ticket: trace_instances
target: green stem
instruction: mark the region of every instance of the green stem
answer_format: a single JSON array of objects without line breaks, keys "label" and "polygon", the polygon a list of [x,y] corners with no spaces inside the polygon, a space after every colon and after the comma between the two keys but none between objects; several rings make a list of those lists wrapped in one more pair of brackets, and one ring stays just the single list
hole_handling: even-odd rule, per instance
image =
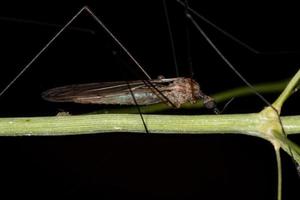
[{"label": "green stem", "polygon": [[298,70],[298,71],[294,76],[289,82],[285,89],[284,90],[273,104],[274,108],[276,108],[280,114],[280,111],[284,102],[286,101],[289,96],[293,93],[294,89],[297,86],[300,79],[300,70]]},{"label": "green stem", "polygon": [[[64,116],[44,117],[12,118],[0,118],[0,136],[28,136],[32,135],[41,136],[70,135],[89,134],[116,132],[125,132],[146,133],[141,121],[139,114],[98,114],[96,115]],[[269,141],[265,134],[261,132],[262,125],[266,119],[261,117],[261,114],[232,114],[230,115],[202,115],[194,116],[172,115],[144,115],[145,122],[150,133],[163,134],[220,134],[243,134],[253,136],[260,137]],[[290,116],[288,117],[282,117],[282,123],[287,134],[294,134],[300,132],[300,116]],[[290,141],[285,137],[279,137],[272,140],[278,140],[282,148],[289,153],[287,146],[289,145],[293,152],[296,161],[300,164],[300,151],[298,146]]]},{"label": "green stem", "polygon": [[275,146],[275,150],[277,165],[277,175],[278,173],[277,178],[278,178],[277,183],[277,200],[281,200],[282,198],[282,167],[281,163],[280,148],[276,148]]},{"label": "green stem", "polygon": [[[34,135],[62,135],[78,134],[93,133],[118,132],[138,132],[142,133],[145,131],[140,118],[140,114],[98,114],[96,115],[57,116],[45,117],[27,117],[5,118],[0,118],[0,136],[20,136],[33,134]],[[168,133],[181,134],[202,134],[221,133],[242,133],[253,135],[251,132],[256,131],[256,126],[262,123],[256,114],[240,114],[206,115],[150,115],[148,114],[144,116],[149,131],[153,133],[160,133],[164,134]],[[300,115],[296,116],[287,116],[281,117],[286,134],[295,134],[300,133]]]},{"label": "green stem", "polygon": [[[46,117],[13,118],[0,118],[0,136],[42,135],[66,135],[96,133],[119,132],[129,132],[144,133],[145,131],[139,114],[99,114],[95,115],[60,116]],[[238,133],[243,132],[248,133],[256,130],[255,128],[259,122],[255,114],[216,115],[200,115],[196,116],[176,115],[143,115],[148,129],[152,133],[166,134],[170,133],[179,134],[208,134],[221,132],[224,133]]]}]

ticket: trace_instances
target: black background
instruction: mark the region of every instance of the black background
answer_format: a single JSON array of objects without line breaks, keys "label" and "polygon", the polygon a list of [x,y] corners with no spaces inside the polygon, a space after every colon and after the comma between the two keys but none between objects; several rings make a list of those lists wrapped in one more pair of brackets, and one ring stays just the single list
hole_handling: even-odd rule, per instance
[{"label": "black background", "polygon": [[[94,196],[106,199],[124,198],[149,199],[275,199],[276,195],[276,169],[275,156],[271,145],[259,139],[240,135],[221,135],[177,136],[143,135],[115,133],[83,136],[0,138],[1,165],[0,172],[1,190],[6,191],[11,195],[21,194],[25,196],[54,197]],[[27,1],[23,3],[15,2],[0,7],[1,18],[0,49],[0,85],[2,89],[56,33],[60,28],[23,22],[12,19],[30,20],[63,26],[83,5],[88,5],[122,42],[153,78],[162,74],[167,77],[176,76],[172,59],[168,31],[161,1],[76,1],[64,2],[51,0],[38,3]],[[49,88],[66,84],[100,81],[129,80],[144,77],[137,68],[94,20],[85,12],[72,24],[73,28],[81,27],[81,31],[67,29],[1,98],[1,117],[52,115],[62,110],[77,109],[75,105],[54,104],[41,100],[40,93]],[[287,4],[271,4],[252,1],[244,1],[237,4],[214,1],[205,2],[191,1],[189,5],[210,20],[254,48],[266,52],[295,51],[299,53],[283,54],[255,54],[233,42],[199,20],[201,26],[226,56],[247,79],[250,83],[256,83],[286,79],[295,74],[299,67],[300,59],[299,20],[296,5]],[[206,93],[211,94],[242,85],[243,84],[215,53],[192,26],[188,23],[191,42],[191,56],[193,60],[194,78],[199,82]],[[179,68],[181,76],[191,76],[187,62],[186,25],[182,8],[174,1],[168,1],[171,25],[173,30]],[[296,199],[299,181],[290,158],[283,152],[283,189],[284,199]],[[230,113],[257,112],[266,105],[255,96],[236,99],[225,112]],[[300,94],[295,94],[287,102],[283,109],[283,115],[299,114],[298,103]],[[265,95],[272,102],[278,94]],[[199,109],[199,114],[212,112]],[[300,139],[294,136],[295,141]]]}]

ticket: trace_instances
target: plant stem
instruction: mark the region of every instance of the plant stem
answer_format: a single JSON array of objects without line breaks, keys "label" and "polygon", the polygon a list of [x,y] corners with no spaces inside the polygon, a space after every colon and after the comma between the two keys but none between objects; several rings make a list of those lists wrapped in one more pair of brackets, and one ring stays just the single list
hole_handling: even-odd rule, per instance
[{"label": "plant stem", "polygon": [[280,111],[284,102],[287,100],[290,95],[292,95],[294,90],[297,86],[300,79],[300,70],[298,70],[298,71],[289,82],[285,89],[284,90],[273,104],[273,105],[278,111],[280,114]]},{"label": "plant stem", "polygon": [[[95,115],[65,116],[41,117],[15,118],[0,118],[0,136],[32,136],[30,135],[41,136],[70,135],[118,132],[127,132],[144,133],[145,129],[138,114],[99,114]],[[261,133],[260,129],[264,119],[261,118],[259,114],[232,114],[228,115],[203,115],[197,116],[175,115],[144,115],[145,122],[150,133],[163,134],[235,134],[242,134],[259,137],[266,139],[265,135]],[[282,123],[287,134],[294,134],[300,132],[300,116],[290,116],[288,117],[282,117]],[[300,164],[300,151],[298,146],[290,141],[286,138],[283,139],[279,137],[278,139],[283,149],[289,153],[285,147],[289,144],[295,154],[295,158]]]},{"label": "plant stem", "polygon": [[[57,116],[45,117],[27,117],[5,118],[0,118],[0,136],[12,136],[35,135],[59,135],[82,134],[95,133],[118,132],[139,132],[143,134],[144,130],[139,114],[98,114],[96,115]],[[262,122],[257,118],[257,114],[240,114],[206,115],[150,115],[148,114],[144,116],[150,132],[155,133],[168,134],[166,133],[183,134],[203,134],[226,133],[238,133],[257,136],[257,135],[251,132],[256,132],[256,127]],[[286,116],[281,117],[285,130],[287,134],[295,134],[300,133],[300,116]]]},{"label": "plant stem", "polygon": [[[45,117],[15,118],[0,118],[0,135],[5,136],[41,135],[66,135],[96,133],[119,132],[132,132],[141,133],[145,132],[144,126],[141,123],[140,114],[98,114],[96,115],[61,116]],[[172,133],[177,134],[206,134],[222,132],[225,133],[236,133],[243,132],[247,133],[255,130],[255,126],[260,122],[255,118],[256,114],[244,114],[240,115],[236,114],[234,115],[203,115],[199,116],[173,115],[143,115],[147,126],[150,132],[164,134]]]},{"label": "plant stem", "polygon": [[281,200],[282,198],[282,167],[281,163],[280,148],[277,148],[274,146],[276,156],[277,166],[277,180],[278,178],[277,183],[277,200]]}]

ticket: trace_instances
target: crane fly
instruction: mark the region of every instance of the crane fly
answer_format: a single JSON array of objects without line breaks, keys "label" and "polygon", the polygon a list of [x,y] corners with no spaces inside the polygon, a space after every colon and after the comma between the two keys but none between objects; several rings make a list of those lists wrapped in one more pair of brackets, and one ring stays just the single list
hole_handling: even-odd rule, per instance
[{"label": "crane fly", "polygon": [[201,91],[198,83],[194,80],[190,78],[179,77],[177,78],[167,78],[159,77],[158,79],[148,80],[126,81],[92,83],[72,85],[68,85],[51,89],[48,90],[42,93],[42,97],[46,100],[53,102],[72,102],[84,104],[108,104],[131,105],[149,105],[164,102],[171,106],[178,108],[185,103],[194,103],[199,99],[203,100],[203,103],[206,108],[216,110],[216,105],[214,99],[205,94]]},{"label": "crane fly", "polygon": [[[178,108],[183,104],[188,102],[193,104],[196,100],[201,99],[206,107],[212,109],[216,112],[216,106],[213,99],[202,92],[198,83],[194,80],[190,78],[176,77],[178,78],[165,78],[151,79],[150,77],[141,66],[122,44],[88,7],[83,7],[78,13],[74,15],[40,51],[36,55],[6,87],[0,92],[1,97],[7,90],[30,66],[67,27],[84,11],[88,12],[119,46],[140,69],[148,78],[150,80],[142,80],[123,82],[112,82],[92,83],[73,85],[69,85],[55,88],[45,91],[42,95],[43,98],[49,101],[56,102],[72,102],[86,104],[102,104],[139,105],[146,105],[164,102],[171,106]],[[234,41],[253,51],[248,45],[236,39],[231,35],[209,22],[195,11],[188,6],[187,1],[184,2],[177,0],[178,3],[185,7],[186,16],[197,30],[226,64],[264,103],[274,109],[270,103],[260,94],[256,90],[237,70],[229,61],[206,34],[194,19],[190,13],[191,13],[205,21],[217,30]],[[147,127],[141,114],[141,117],[147,133]],[[295,162],[299,174],[300,170],[299,165]],[[284,136],[287,137],[284,129],[282,129]],[[292,150],[288,147],[293,159]],[[279,114],[278,119],[280,120]]]}]

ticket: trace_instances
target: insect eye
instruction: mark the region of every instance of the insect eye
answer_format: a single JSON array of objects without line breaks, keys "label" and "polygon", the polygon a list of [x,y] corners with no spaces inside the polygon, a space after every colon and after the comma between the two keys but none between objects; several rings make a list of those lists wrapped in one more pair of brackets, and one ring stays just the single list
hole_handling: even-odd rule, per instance
[{"label": "insect eye", "polygon": [[204,98],[203,102],[204,106],[208,109],[212,109],[216,108],[216,101],[215,103],[214,99],[211,98],[207,96],[207,97]]}]

